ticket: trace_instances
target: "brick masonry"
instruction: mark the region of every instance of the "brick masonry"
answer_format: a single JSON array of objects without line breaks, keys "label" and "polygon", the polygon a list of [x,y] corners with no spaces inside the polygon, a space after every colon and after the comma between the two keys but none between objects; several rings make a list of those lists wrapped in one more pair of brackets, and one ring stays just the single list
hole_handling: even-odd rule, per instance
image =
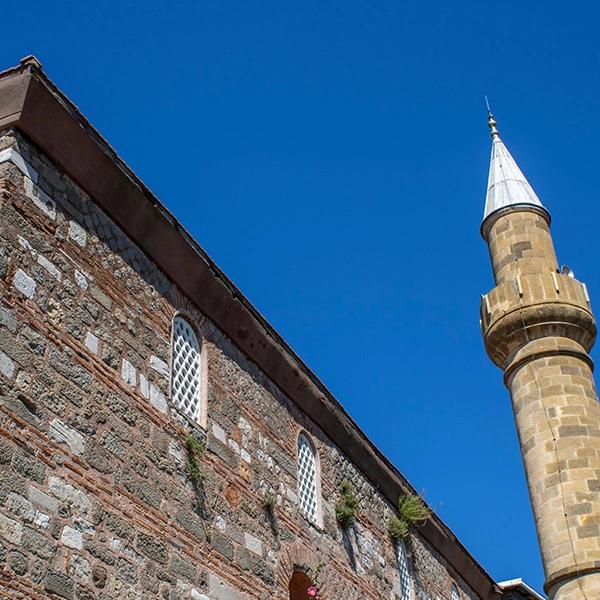
[{"label": "brick masonry", "polygon": [[[393,545],[385,532],[393,508],[335,444],[248,359],[231,343],[74,183],[15,130],[0,137],[0,151],[14,151],[24,161],[20,168],[13,160],[0,163],[0,573],[0,591],[8,598],[128,599],[149,598],[213,600],[288,599],[287,586],[295,567],[312,568],[324,561],[323,588],[326,600],[400,598],[400,584]],[[200,424],[191,424],[169,404],[170,324],[177,313],[186,314],[202,341],[205,410]],[[479,597],[417,532],[408,543],[416,600],[450,599],[450,587],[455,581],[463,599]],[[299,514],[296,487],[296,440],[300,431],[307,431],[317,448],[322,482],[322,527],[313,526]],[[338,487],[343,478],[353,481],[362,503],[358,523],[347,535],[340,530],[333,516]],[[190,432],[207,443],[201,462],[202,486],[194,485],[187,476],[185,438]],[[266,491],[276,494],[275,518],[271,520],[263,504]]]}]

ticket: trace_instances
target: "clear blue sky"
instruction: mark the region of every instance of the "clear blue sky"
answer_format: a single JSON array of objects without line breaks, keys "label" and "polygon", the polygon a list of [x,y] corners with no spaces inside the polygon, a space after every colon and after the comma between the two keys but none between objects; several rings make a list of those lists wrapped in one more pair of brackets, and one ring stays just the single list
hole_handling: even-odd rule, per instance
[{"label": "clear blue sky", "polygon": [[507,391],[484,352],[478,326],[479,295],[493,287],[487,249],[479,235],[490,147],[482,95],[489,94],[506,142],[552,215],[559,261],[571,265],[600,307],[597,166],[600,53],[598,41],[599,4],[591,2],[362,2],[150,1],[41,2],[11,3],[1,31],[0,66],[7,67],[34,52],[53,78],[330,388],[366,432],[425,496],[483,566],[498,580],[522,576],[540,590],[543,576]]}]

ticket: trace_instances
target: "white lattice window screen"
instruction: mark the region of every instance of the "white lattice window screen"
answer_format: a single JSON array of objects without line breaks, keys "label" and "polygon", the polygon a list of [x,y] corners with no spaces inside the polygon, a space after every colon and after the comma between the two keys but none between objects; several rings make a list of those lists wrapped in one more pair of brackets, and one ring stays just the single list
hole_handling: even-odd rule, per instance
[{"label": "white lattice window screen", "polygon": [[402,540],[399,540],[396,548],[398,569],[400,578],[400,596],[401,600],[410,600],[411,596],[411,588],[412,584],[407,553],[406,548]]},{"label": "white lattice window screen", "polygon": [[200,358],[200,346],[197,336],[188,322],[180,317],[176,317],[173,322],[172,382],[172,402],[193,420],[198,421],[200,414],[200,379],[201,375]]},{"label": "white lattice window screen", "polygon": [[460,600],[460,595],[457,587],[454,583],[451,588],[451,600]]},{"label": "white lattice window screen", "polygon": [[317,523],[317,467],[315,451],[312,445],[305,435],[301,434],[298,439],[298,491],[300,511],[313,523]]}]

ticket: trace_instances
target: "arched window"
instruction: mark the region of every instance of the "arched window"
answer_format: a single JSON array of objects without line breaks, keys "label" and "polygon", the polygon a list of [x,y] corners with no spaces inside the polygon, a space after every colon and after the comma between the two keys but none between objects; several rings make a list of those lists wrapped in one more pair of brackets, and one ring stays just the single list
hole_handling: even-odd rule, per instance
[{"label": "arched window", "polygon": [[198,421],[200,414],[200,378],[201,374],[200,359],[200,346],[197,336],[188,321],[177,315],[173,322],[172,355],[172,400],[174,404],[193,420]]},{"label": "arched window", "polygon": [[451,589],[451,600],[460,600],[460,595],[457,587],[456,584],[452,584]]},{"label": "arched window", "polygon": [[316,453],[312,444],[305,434],[301,433],[298,438],[298,488],[299,504],[301,512],[313,523],[317,523],[318,519],[317,475],[317,466]]},{"label": "arched window", "polygon": [[397,562],[400,580],[400,600],[410,600],[412,592],[412,583],[407,552],[404,542],[401,539],[397,541],[396,550]]}]

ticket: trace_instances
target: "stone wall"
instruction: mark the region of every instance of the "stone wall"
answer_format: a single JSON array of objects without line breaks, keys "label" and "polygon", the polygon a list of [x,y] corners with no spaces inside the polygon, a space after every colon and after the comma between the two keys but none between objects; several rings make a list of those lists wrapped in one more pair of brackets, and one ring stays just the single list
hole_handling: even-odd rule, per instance
[{"label": "stone wall", "polygon": [[[212,600],[288,599],[287,585],[295,567],[314,568],[323,561],[323,596],[328,600],[399,599],[400,587],[394,548],[385,531],[392,510],[373,484],[348,461],[341,450],[200,312],[68,177],[14,130],[0,137],[0,151],[18,151],[0,165],[0,595],[10,598],[129,599],[148,598]],[[185,313],[201,337],[206,412],[199,425],[192,425],[169,404],[170,333],[173,316]],[[417,533],[408,541],[415,599],[432,600],[449,598],[452,581],[457,582],[463,599],[478,597]],[[316,527],[299,514],[296,490],[296,442],[299,431],[307,431],[317,448],[322,478],[322,527]],[[338,529],[334,514],[338,486],[344,478],[352,481],[362,502],[357,525],[347,534]],[[192,433],[207,444],[200,463],[202,482],[194,485],[187,475],[185,437]],[[265,493],[276,495],[274,517],[265,509]]]}]

